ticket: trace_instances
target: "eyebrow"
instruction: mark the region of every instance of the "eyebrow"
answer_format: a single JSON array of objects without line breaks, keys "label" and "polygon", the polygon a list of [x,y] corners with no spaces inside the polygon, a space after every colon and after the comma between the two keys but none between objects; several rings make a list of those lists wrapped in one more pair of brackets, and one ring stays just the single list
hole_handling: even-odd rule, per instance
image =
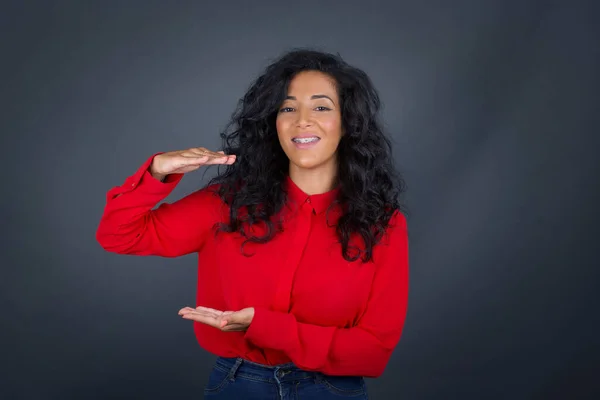
[{"label": "eyebrow", "polygon": [[[329,99],[334,105],[335,103],[329,96],[322,94],[317,94],[312,96],[311,95],[311,99],[319,99],[324,98]],[[286,96],[286,100],[297,100],[295,96]]]}]

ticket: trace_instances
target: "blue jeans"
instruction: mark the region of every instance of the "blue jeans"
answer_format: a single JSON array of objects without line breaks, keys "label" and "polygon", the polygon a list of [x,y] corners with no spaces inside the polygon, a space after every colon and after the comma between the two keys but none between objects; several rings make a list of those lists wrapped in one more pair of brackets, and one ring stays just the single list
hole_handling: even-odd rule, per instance
[{"label": "blue jeans", "polygon": [[270,366],[260,364],[248,361],[241,358],[228,358],[218,357],[209,377],[204,393],[205,399],[226,400],[300,400],[310,399],[322,400],[350,398],[357,400],[368,400],[366,384],[362,376],[333,376],[320,373],[301,370],[292,363]]}]

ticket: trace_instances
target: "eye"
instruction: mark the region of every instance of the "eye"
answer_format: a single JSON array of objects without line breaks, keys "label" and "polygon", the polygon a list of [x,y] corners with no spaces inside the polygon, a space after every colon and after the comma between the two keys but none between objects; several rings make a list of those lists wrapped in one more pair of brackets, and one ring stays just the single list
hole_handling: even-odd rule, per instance
[{"label": "eye", "polygon": [[278,111],[283,112],[289,112],[293,110],[293,108],[289,107],[286,107],[282,108]]},{"label": "eye", "polygon": [[316,107],[316,110],[319,111],[329,111],[330,109],[330,108],[323,106],[320,106]]}]

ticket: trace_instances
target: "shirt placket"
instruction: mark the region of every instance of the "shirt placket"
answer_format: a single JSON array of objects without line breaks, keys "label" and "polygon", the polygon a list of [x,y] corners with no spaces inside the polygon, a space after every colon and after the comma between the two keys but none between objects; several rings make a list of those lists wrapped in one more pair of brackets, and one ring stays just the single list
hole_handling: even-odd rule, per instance
[{"label": "shirt placket", "polygon": [[288,256],[285,258],[284,265],[281,266],[281,270],[277,284],[277,288],[275,297],[274,306],[277,311],[285,312],[289,312],[291,293],[295,274],[300,262],[310,235],[311,229],[313,207],[309,198],[300,208],[297,217],[297,225],[290,246]]}]

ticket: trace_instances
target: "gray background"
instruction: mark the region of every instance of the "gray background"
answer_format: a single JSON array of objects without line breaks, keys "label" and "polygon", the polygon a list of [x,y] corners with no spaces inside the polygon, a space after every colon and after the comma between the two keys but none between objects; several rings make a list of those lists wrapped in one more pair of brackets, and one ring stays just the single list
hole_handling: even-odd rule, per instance
[{"label": "gray background", "polygon": [[[196,146],[219,147],[218,134],[253,78],[275,57],[294,46],[311,46],[338,53],[370,74],[385,103],[384,118],[394,138],[395,154],[409,185],[411,270],[410,305],[404,334],[382,378],[368,381],[372,399],[544,399],[589,398],[600,393],[598,378],[597,244],[599,236],[598,73],[600,69],[598,8],[593,1],[438,1],[312,2],[94,1],[37,1],[3,2],[0,9],[2,146],[2,220],[0,299],[2,308],[0,391],[1,399],[199,399],[214,358],[197,346],[190,322],[181,320],[176,311],[195,302],[196,257],[169,259],[113,255],[103,251],[93,238],[109,188],[122,183],[152,153]],[[187,175],[167,201],[172,201],[202,186],[215,171]]]}]

